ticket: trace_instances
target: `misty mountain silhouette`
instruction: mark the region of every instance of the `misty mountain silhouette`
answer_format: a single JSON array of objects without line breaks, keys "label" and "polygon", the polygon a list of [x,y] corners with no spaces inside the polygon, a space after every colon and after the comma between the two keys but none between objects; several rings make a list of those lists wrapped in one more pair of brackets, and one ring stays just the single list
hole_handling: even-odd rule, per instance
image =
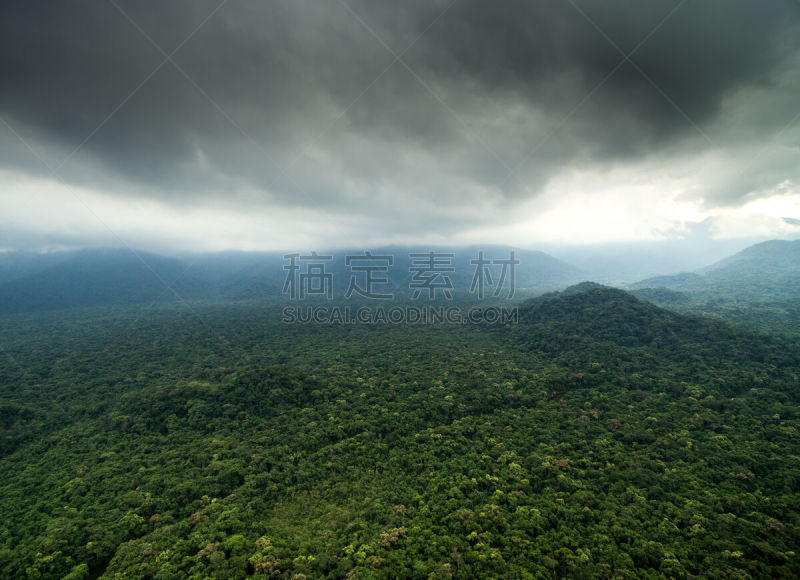
[{"label": "misty mountain silhouette", "polygon": [[742,298],[755,299],[776,298],[795,293],[800,283],[800,240],[793,241],[773,240],[751,246],[698,272],[649,278],[628,286],[635,290],[649,288],[664,288],[676,291],[708,295],[721,294]]},{"label": "misty mountain silhouette", "polygon": [[[187,255],[175,258],[124,249],[94,249],[50,254],[0,254],[0,271],[6,279],[0,278],[0,313],[52,310],[78,307],[185,299],[240,300],[280,297],[286,276],[284,253],[232,252]],[[476,266],[470,263],[483,250],[485,258],[507,259],[513,249],[519,262],[515,274],[517,288],[548,290],[576,282],[584,275],[580,270],[542,252],[516,249],[501,246],[450,249],[436,248],[436,252],[453,252],[451,279],[456,291],[468,292]],[[426,253],[431,248],[388,247],[371,250],[373,255],[392,255],[395,262],[385,275],[389,281],[384,290],[392,289],[398,297],[407,296],[410,277],[411,253]],[[326,272],[332,274],[334,294],[341,297],[347,289],[352,273],[345,263],[345,256],[363,254],[363,250],[342,250],[326,253],[334,257],[326,265]]]},{"label": "misty mountain silhouette", "polygon": [[75,252],[66,259],[32,274],[0,285],[0,313],[52,310],[88,306],[149,302],[159,300],[176,300],[176,295],[187,299],[206,295],[212,290],[208,284],[187,274],[185,264],[179,260],[141,252],[104,249]]}]

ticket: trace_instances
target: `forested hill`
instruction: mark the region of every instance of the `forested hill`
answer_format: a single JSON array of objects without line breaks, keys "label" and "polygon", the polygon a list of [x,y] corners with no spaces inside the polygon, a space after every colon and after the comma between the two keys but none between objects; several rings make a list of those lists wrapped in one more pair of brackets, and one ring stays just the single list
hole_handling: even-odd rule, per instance
[{"label": "forested hill", "polygon": [[795,298],[797,290],[800,286],[800,240],[790,241],[772,240],[749,247],[734,255],[695,273],[689,273],[645,279],[630,286],[635,289],[664,287],[669,289],[693,293],[761,300],[772,300],[784,298]]},{"label": "forested hill", "polygon": [[531,299],[523,303],[520,310],[520,320],[531,334],[541,330],[549,334],[579,337],[583,340],[596,340],[613,342],[622,346],[688,346],[702,342],[716,342],[724,338],[735,337],[742,340],[751,335],[721,322],[694,316],[687,316],[656,306],[622,290],[587,283]]},{"label": "forested hill", "polygon": [[631,289],[637,296],[655,303],[678,311],[723,319],[763,333],[800,337],[800,300],[797,293],[800,288],[800,241],[774,240],[755,245],[698,272],[651,278],[632,285]]},{"label": "forested hill", "polygon": [[[655,365],[671,365],[686,376],[703,369],[739,369],[754,364],[766,365],[776,368],[790,369],[800,367],[800,351],[795,341],[788,342],[776,337],[755,335],[748,331],[718,320],[676,313],[639,299],[627,292],[587,283],[529,300],[520,308],[520,323],[516,331],[533,351],[552,353],[563,360],[568,353],[583,349],[605,349],[609,355],[616,353],[622,357],[645,356]],[[736,370],[725,379],[729,392],[746,390],[753,386]]]},{"label": "forested hill", "polygon": [[704,273],[712,277],[761,276],[781,275],[796,276],[800,271],[800,240],[789,241],[785,240],[771,240],[751,246],[732,256],[722,260],[704,269]]}]

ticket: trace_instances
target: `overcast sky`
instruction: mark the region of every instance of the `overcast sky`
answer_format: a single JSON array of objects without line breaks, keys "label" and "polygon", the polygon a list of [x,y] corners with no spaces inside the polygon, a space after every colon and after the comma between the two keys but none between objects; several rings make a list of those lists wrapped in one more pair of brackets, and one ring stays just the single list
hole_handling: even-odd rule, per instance
[{"label": "overcast sky", "polygon": [[482,0],[287,0],[52,2],[4,0],[0,14],[0,248],[44,248],[106,245],[168,250],[320,248],[414,242],[459,243],[498,242],[530,246],[543,241],[586,242],[648,240],[685,235],[688,223],[713,217],[716,236],[787,235],[793,230],[781,217],[800,218],[800,2],[793,0],[544,0],[540,1]]}]

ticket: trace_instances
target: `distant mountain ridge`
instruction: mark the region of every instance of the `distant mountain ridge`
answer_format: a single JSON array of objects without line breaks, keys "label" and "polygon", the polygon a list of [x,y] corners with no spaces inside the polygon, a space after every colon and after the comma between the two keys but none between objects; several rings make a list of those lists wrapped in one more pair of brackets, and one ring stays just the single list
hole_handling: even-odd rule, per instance
[{"label": "distant mountain ridge", "polygon": [[796,296],[800,283],[800,240],[791,241],[773,240],[754,245],[697,272],[649,278],[630,285],[629,289],[636,290],[651,288],[664,288],[676,291],[703,294],[722,294],[750,299],[768,297],[775,298],[789,295]]},{"label": "distant mountain ridge", "polygon": [[[186,255],[174,258],[126,249],[95,249],[45,255],[31,254],[10,254],[0,256],[0,303],[0,314],[116,304],[126,304],[184,299],[239,300],[280,297],[287,275],[284,253],[262,253],[232,252]],[[505,246],[474,247],[462,248],[388,247],[371,249],[372,256],[391,255],[393,263],[386,272],[377,272],[376,277],[389,279],[377,291],[393,292],[400,297],[408,294],[412,263],[409,254],[434,252],[455,254],[449,260],[453,271],[443,273],[451,278],[455,293],[465,293],[469,290],[476,267],[471,261],[483,251],[485,260],[508,259],[512,250],[519,263],[515,268],[515,288],[546,290],[574,283],[583,277],[582,271],[542,252],[517,249]],[[343,296],[354,273],[345,262],[346,255],[365,255],[362,249],[319,253],[333,258],[325,261],[325,273],[332,275],[334,299]],[[493,283],[499,283],[500,266],[493,265]],[[506,289],[511,286],[507,278]]]},{"label": "distant mountain ridge", "polygon": [[[233,252],[190,254],[172,257],[123,249],[90,249],[46,254],[16,253],[0,254],[0,314],[106,305],[179,300],[244,300],[281,297],[287,276],[284,252]],[[797,301],[800,284],[800,241],[773,240],[754,245],[701,270],[674,275],[652,277],[627,286],[636,296],[662,306],[687,310],[683,307],[698,300]],[[449,265],[455,270],[447,273],[457,294],[467,294],[477,267],[473,262],[482,251],[486,260],[508,259],[512,250],[519,263],[515,269],[516,290],[542,293],[573,285],[588,277],[586,272],[541,251],[516,249],[508,246],[475,246],[455,248],[390,246],[370,250],[373,255],[390,255],[394,261],[387,271],[376,274],[389,279],[377,291],[393,292],[397,298],[409,297],[409,283],[413,276],[410,253],[454,253]],[[334,299],[343,297],[354,274],[345,262],[346,255],[364,255],[364,249],[324,252],[333,258],[325,262],[326,273],[331,274]],[[593,283],[585,283],[564,291],[573,293],[598,287]],[[499,265],[493,265],[494,284],[499,282]]]},{"label": "distant mountain ridge", "polygon": [[[445,273],[451,280],[456,290],[465,291],[469,289],[476,266],[470,262],[483,252],[485,259],[508,259],[511,251],[519,262],[515,269],[516,287],[525,288],[551,289],[574,283],[586,275],[583,271],[540,251],[518,249],[506,246],[475,246],[455,248],[439,247],[413,247],[387,246],[367,250],[374,256],[391,256],[393,261],[387,272],[376,272],[375,277],[388,278],[388,283],[380,286],[382,291],[394,290],[400,293],[406,292],[412,275],[410,254],[424,254],[428,252],[455,254],[448,262],[454,271]],[[261,253],[228,252],[220,254],[196,255],[192,271],[201,278],[220,285],[220,293],[231,300],[262,295],[280,295],[286,276],[284,253]],[[334,294],[342,295],[347,289],[353,273],[346,263],[346,257],[364,255],[366,249],[346,249],[319,253],[333,258],[325,262],[325,271],[332,275]]]},{"label": "distant mountain ridge", "polygon": [[679,312],[721,319],[766,334],[800,337],[800,241],[773,240],[754,245],[698,271],[671,276],[649,278],[627,287],[636,297]]},{"label": "distant mountain ridge", "polygon": [[36,253],[38,252],[26,252],[21,251],[15,252],[0,253],[0,284],[2,284],[34,274],[54,265],[67,260],[75,256],[79,252],[73,251],[51,252]]},{"label": "distant mountain ridge", "polygon": [[[700,271],[712,276],[719,272],[727,273],[733,270],[737,270],[743,273],[750,273],[763,274],[768,273],[785,274],[789,273],[793,274],[800,271],[800,240],[789,241],[783,240],[771,240],[751,246]],[[745,272],[745,268],[753,269]]]},{"label": "distant mountain ridge", "polygon": [[179,260],[141,252],[135,253],[129,250],[102,249],[75,252],[67,258],[32,274],[18,278],[0,285],[0,313],[26,312],[112,304],[127,304],[161,300],[174,300],[176,295],[186,298],[194,298],[205,295],[211,288],[202,281],[186,275],[186,265]]}]

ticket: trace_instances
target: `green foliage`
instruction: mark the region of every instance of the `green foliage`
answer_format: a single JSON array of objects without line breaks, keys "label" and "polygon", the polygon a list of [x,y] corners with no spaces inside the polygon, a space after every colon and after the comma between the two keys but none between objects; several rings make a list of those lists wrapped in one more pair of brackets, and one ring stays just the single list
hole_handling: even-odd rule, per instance
[{"label": "green foliage", "polygon": [[0,327],[0,426],[3,436],[0,487],[0,577],[67,578],[540,578],[799,577],[797,550],[800,540],[798,368],[800,351],[790,343],[746,333],[716,322],[669,313],[614,290],[586,287],[586,291],[545,297],[524,304],[519,326],[282,326],[277,310],[254,304],[156,306],[150,310],[118,309],[6,318]]},{"label": "green foliage", "polygon": [[684,313],[716,318],[742,326],[761,333],[800,337],[800,301],[797,290],[800,280],[800,240],[791,241],[773,240],[752,246],[707,268],[701,273],[685,273],[672,276],[661,276],[641,281],[631,286],[635,295],[652,303]]}]

